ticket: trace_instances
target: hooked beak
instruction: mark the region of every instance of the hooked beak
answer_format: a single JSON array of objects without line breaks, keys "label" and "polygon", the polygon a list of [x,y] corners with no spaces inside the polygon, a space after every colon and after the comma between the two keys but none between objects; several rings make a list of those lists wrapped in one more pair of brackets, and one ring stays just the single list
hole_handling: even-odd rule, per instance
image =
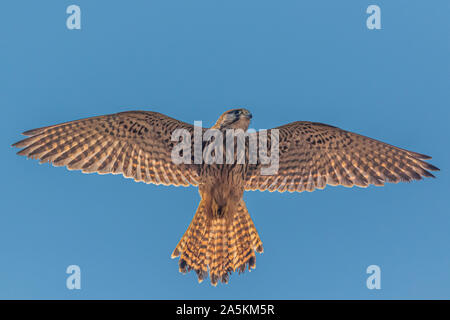
[{"label": "hooked beak", "polygon": [[252,114],[248,111],[246,110],[244,114],[244,116],[248,118],[248,119],[252,119]]}]

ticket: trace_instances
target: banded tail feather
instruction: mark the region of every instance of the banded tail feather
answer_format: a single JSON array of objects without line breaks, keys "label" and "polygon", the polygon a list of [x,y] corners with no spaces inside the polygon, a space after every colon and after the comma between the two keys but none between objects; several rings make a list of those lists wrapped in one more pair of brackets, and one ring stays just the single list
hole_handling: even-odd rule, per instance
[{"label": "banded tail feather", "polygon": [[255,252],[263,253],[263,246],[260,238],[243,200],[240,201],[236,211],[232,216],[232,219],[220,218],[209,218],[206,213],[203,199],[199,205],[195,215],[188,228],[176,247],[172,254],[172,258],[179,257],[179,272],[185,273],[194,270],[197,274],[199,282],[202,282],[209,274],[212,285],[216,286],[219,280],[223,283],[228,283],[229,275],[235,271],[242,273],[247,269],[250,271],[256,267],[256,259]]}]

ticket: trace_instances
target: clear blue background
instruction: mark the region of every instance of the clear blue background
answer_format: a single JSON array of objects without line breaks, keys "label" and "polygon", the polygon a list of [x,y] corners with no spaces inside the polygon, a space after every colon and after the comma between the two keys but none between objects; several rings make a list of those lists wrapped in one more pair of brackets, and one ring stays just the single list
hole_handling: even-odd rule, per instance
[{"label": "clear blue background", "polygon": [[[0,16],[0,105],[2,113],[0,165],[2,169],[0,229],[0,298],[152,298],[167,299],[254,298],[281,299],[325,298],[450,298],[449,126],[450,112],[450,1],[283,1],[115,1],[2,1]],[[210,126],[224,110],[238,105],[252,110],[254,129],[269,128],[300,119],[328,123],[434,157],[431,162],[442,169],[435,179],[368,189],[333,187],[311,193],[291,194],[248,192],[244,197],[264,244],[265,252],[258,256],[254,272],[231,276],[231,284],[213,287],[206,281],[198,285],[195,274],[180,275],[177,262],[169,257],[191,220],[200,199],[196,189],[147,185],[112,175],[88,175],[46,165],[17,156],[10,145],[22,138],[19,134],[28,129],[96,115],[139,109],[158,111],[191,123],[197,119]],[[82,290],[67,290],[65,269],[73,263],[82,267]],[[66,29],[66,7],[72,3],[82,7],[82,30]],[[381,291],[366,289],[366,268],[373,263],[382,267]],[[371,3],[381,6],[382,30],[366,29],[366,9]]]}]

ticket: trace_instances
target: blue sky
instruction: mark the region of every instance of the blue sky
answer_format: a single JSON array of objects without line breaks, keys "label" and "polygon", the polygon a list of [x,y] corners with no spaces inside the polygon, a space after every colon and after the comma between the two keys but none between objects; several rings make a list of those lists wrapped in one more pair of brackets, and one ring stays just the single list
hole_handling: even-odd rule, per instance
[{"label": "blue sky", "polygon": [[[449,174],[446,166],[450,160],[448,124],[450,113],[450,1],[434,1],[432,7],[425,1],[200,1],[52,1],[6,1],[0,14],[0,104],[4,118],[0,130],[2,173],[0,227],[0,298],[117,299],[311,299],[450,298],[450,249]],[[237,105],[253,111],[253,129],[271,128],[296,120],[309,120],[331,124],[434,157],[431,163],[441,168],[436,178],[413,183],[361,188],[330,187],[312,193],[290,194],[248,192],[243,196],[264,244],[265,253],[257,256],[255,271],[231,277],[230,284],[213,287],[206,281],[198,285],[195,274],[180,275],[177,261],[169,257],[187,227],[200,200],[196,189],[146,185],[116,176],[86,175],[19,157],[9,145],[19,140],[24,130],[91,116],[138,109],[158,111],[187,122],[198,120],[211,126],[222,112]],[[81,30],[66,29],[66,8],[73,3],[81,6]],[[66,289],[66,267],[73,264],[81,266],[81,290]],[[366,289],[366,268],[373,264],[381,267],[381,290]],[[368,30],[366,8],[371,4],[380,5],[382,30]]]}]

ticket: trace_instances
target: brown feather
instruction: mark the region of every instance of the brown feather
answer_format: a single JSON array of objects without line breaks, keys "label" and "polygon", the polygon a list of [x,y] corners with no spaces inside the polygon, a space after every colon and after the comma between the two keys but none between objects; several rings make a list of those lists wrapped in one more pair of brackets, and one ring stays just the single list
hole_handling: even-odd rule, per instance
[{"label": "brown feather", "polygon": [[183,128],[193,133],[193,126],[155,112],[139,111],[129,111],[120,113],[83,119],[30,130],[23,133],[29,137],[12,145],[23,149],[17,153],[33,159],[40,159],[41,163],[46,162],[52,163],[56,166],[66,166],[71,170],[81,170],[85,173],[97,172],[103,174],[107,173],[122,174],[126,177],[149,183],[172,185],[199,185],[198,166],[190,165],[175,165],[171,159],[171,135],[174,128]]},{"label": "brown feather", "polygon": [[[272,180],[285,181],[269,189],[271,191],[311,191],[324,188],[326,184],[335,185],[368,187],[369,183],[380,187],[386,182],[394,182],[419,180],[423,177],[435,177],[427,170],[436,171],[440,169],[422,160],[432,159],[429,156],[403,149],[357,134],[324,124],[298,121],[276,128],[279,132],[279,148],[280,152],[278,172],[271,178],[261,175],[261,164],[250,166],[245,181],[245,189],[265,191],[268,187],[266,181]],[[292,180],[294,185],[287,186]]]}]

